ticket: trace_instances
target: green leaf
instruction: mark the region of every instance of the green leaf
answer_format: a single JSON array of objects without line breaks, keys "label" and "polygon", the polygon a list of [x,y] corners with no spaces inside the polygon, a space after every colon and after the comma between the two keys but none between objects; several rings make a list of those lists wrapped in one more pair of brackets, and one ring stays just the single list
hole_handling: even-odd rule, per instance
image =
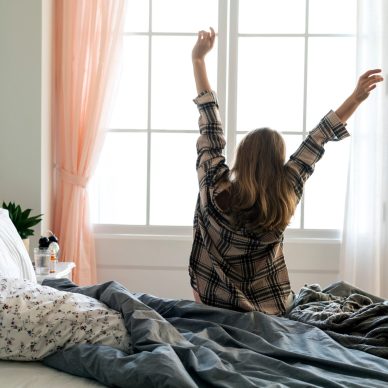
[{"label": "green leaf", "polygon": [[26,210],[22,212],[22,218],[24,219],[28,219],[28,218],[30,214],[32,209],[26,209]]},{"label": "green leaf", "polygon": [[27,230],[23,230],[20,235],[22,239],[24,239],[30,236],[33,236],[34,232],[32,229],[25,229]]},{"label": "green leaf", "polygon": [[3,201],[2,207],[8,210],[10,218],[22,239],[29,237],[34,235],[34,229],[30,229],[41,222],[43,214],[32,216],[30,216],[32,209],[28,209],[22,210],[21,206],[17,205],[13,202],[10,202],[7,204]]},{"label": "green leaf", "polygon": [[14,216],[15,220],[19,220],[22,212],[21,213],[21,209],[19,205],[15,207]]},{"label": "green leaf", "polygon": [[36,225],[40,222],[41,222],[41,218],[40,218],[38,216],[25,220],[22,221],[22,225],[26,228],[28,228],[32,227]]}]

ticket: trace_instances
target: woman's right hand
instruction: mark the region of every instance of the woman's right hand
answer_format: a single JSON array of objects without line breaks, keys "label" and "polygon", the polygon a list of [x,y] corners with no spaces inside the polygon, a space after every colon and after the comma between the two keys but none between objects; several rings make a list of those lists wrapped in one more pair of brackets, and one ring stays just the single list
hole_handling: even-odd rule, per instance
[{"label": "woman's right hand", "polygon": [[196,43],[193,48],[192,53],[192,60],[193,62],[197,60],[203,60],[207,53],[213,48],[215,39],[215,33],[214,29],[210,26],[210,32],[209,32],[202,30],[198,32],[198,38]]}]

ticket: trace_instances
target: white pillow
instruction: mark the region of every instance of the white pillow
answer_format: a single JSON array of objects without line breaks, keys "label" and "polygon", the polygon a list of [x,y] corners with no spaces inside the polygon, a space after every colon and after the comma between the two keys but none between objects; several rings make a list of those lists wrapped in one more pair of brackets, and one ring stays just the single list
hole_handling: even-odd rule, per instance
[{"label": "white pillow", "polygon": [[8,210],[0,208],[0,277],[7,278],[14,278],[31,280],[31,281],[36,282],[36,277],[31,260],[22,240],[19,235],[8,214]]},{"label": "white pillow", "polygon": [[25,280],[15,279],[0,279],[0,359],[29,361],[34,360],[39,360],[61,349],[66,349],[76,344],[88,343],[106,345],[119,349],[130,354],[130,338],[124,324],[124,320],[120,313],[109,308],[101,302],[85,295],[61,291]]}]

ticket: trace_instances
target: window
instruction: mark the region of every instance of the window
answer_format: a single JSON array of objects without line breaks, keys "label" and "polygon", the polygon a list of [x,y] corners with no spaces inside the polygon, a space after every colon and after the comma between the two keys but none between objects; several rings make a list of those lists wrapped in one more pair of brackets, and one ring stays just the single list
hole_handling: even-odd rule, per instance
[{"label": "window", "polygon": [[[330,109],[336,109],[355,87],[355,64],[356,2],[352,0],[146,0],[129,0],[125,29],[123,61],[121,68],[121,77],[106,140],[90,190],[93,222],[97,224],[128,225],[127,230],[147,230],[155,228],[191,226],[198,191],[195,167],[198,112],[192,100],[195,96],[195,86],[192,73],[191,52],[198,29],[214,26],[218,33],[216,46],[207,59],[209,77],[213,88],[218,91],[227,142],[226,159],[231,163],[236,145],[247,131],[258,127],[269,126],[282,132],[286,140],[288,155],[295,151],[307,134]],[[304,195],[290,227],[300,230],[341,230],[345,195],[349,141],[326,145],[326,154],[306,186]]]}]

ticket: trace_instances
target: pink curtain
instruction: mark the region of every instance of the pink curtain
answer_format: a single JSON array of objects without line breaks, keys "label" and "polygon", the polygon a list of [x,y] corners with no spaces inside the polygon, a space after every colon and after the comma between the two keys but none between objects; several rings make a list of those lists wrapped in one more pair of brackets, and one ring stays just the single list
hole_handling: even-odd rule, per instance
[{"label": "pink curtain", "polygon": [[86,187],[95,166],[104,138],[104,124],[114,69],[121,41],[125,8],[125,0],[56,0],[54,4],[53,25],[53,95],[52,122],[54,149],[54,160],[56,169],[54,190],[53,229],[59,238],[61,249],[61,259],[65,261],[74,261],[77,265],[72,277],[78,284],[90,284],[96,282],[96,266],[94,240],[89,219],[88,198]]}]

